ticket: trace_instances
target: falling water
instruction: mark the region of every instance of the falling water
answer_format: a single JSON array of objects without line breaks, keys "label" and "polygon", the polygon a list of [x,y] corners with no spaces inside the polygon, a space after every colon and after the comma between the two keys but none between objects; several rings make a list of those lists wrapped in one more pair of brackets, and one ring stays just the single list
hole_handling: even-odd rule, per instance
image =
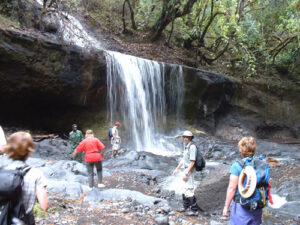
[{"label": "falling water", "polygon": [[[84,48],[86,49],[84,50],[95,49],[103,49],[103,47],[101,43],[94,37],[89,33],[87,32],[85,27],[82,25],[80,21],[73,16],[63,11],[58,11],[53,8],[52,8],[50,13],[47,18],[48,22],[49,23],[56,24],[60,37],[65,44],[74,45]],[[42,0],[36,0],[36,2],[42,6],[43,4]]]},{"label": "falling water", "polygon": [[[179,65],[177,69],[172,69],[170,76],[174,78],[168,80],[166,78],[166,73],[164,64],[149,60],[139,58],[115,52],[107,52],[107,72],[108,100],[111,121],[120,120],[125,124],[127,137],[135,149],[139,151],[142,150],[161,154],[165,149],[161,142],[161,134],[166,123],[167,117],[167,104],[172,108],[168,109],[179,115],[182,102],[183,94],[183,79],[182,70]],[[167,95],[169,104],[166,103]],[[174,79],[175,75],[179,76]]]}]

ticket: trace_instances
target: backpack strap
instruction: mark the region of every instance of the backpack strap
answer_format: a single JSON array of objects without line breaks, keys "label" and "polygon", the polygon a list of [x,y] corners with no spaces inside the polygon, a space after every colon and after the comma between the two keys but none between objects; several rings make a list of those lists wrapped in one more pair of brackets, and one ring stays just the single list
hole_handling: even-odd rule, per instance
[{"label": "backpack strap", "polygon": [[242,168],[242,170],[245,166],[245,162],[241,159],[236,161]]},{"label": "backpack strap", "polygon": [[31,167],[26,164],[24,166],[16,168],[19,172],[20,171],[21,175],[22,173],[23,178],[31,168]]}]

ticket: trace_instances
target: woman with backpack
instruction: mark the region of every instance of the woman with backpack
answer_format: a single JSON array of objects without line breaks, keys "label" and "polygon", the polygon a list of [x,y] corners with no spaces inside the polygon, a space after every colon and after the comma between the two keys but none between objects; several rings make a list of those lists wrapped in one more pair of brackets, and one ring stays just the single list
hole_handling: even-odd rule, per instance
[{"label": "woman with backpack", "polygon": [[85,138],[76,148],[73,153],[73,158],[75,159],[78,153],[85,152],[85,160],[88,173],[88,177],[89,187],[90,191],[94,186],[94,167],[96,167],[98,179],[98,182],[97,187],[102,188],[106,186],[102,183],[102,160],[103,158],[105,145],[98,139],[94,137],[94,134],[92,130],[87,130],[86,133]]},{"label": "woman with backpack", "polygon": [[[256,159],[254,156],[257,148],[255,139],[252,137],[243,137],[238,144],[239,150],[243,159],[232,164],[230,171],[230,178],[226,196],[225,205],[223,211],[223,216],[228,217],[230,212],[230,225],[237,225],[246,224],[251,225],[258,225],[262,223],[262,208],[266,206],[266,199],[269,177],[269,168],[267,163],[260,159]],[[260,167],[263,174],[263,176],[257,176],[253,166],[254,164]],[[247,176],[247,182],[244,181]],[[257,186],[260,181],[261,185]],[[258,190],[263,187],[263,190]]]},{"label": "woman with backpack", "polygon": [[[23,179],[22,188],[22,197],[18,199],[23,201],[21,203],[17,203],[12,199],[15,205],[14,207],[18,207],[18,210],[20,210],[20,204],[23,203],[22,206],[25,210],[25,216],[21,218],[23,222],[28,225],[34,225],[35,223],[33,212],[33,209],[36,198],[39,203],[42,210],[46,211],[49,205],[48,200],[46,188],[46,181],[43,174],[40,170],[36,168],[32,168],[28,167],[25,163],[28,158],[33,151],[34,153],[34,145],[33,140],[30,134],[26,132],[16,132],[9,136],[7,143],[8,144],[4,147],[4,151],[9,158],[13,160],[11,164],[6,167],[6,172],[15,170],[20,169],[25,175]],[[11,218],[13,216],[7,215]],[[16,208],[14,208],[16,214]]]}]

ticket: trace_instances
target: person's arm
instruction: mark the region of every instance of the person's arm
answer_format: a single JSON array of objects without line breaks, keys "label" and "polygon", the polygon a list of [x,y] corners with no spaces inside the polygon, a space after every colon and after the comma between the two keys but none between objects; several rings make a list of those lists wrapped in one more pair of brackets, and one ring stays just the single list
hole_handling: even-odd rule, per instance
[{"label": "person's arm", "polygon": [[73,142],[73,138],[71,132],[69,134],[69,143],[72,147]]},{"label": "person's arm", "polygon": [[183,180],[186,181],[188,180],[188,175],[194,166],[195,164],[195,160],[190,160],[190,163],[188,167],[185,171],[183,176]]},{"label": "person's arm", "polygon": [[175,177],[177,175],[178,171],[182,166],[183,165],[183,161],[182,159],[174,171],[173,174]]},{"label": "person's arm", "polygon": [[100,153],[102,156],[103,159],[104,153],[105,145],[99,140],[97,138],[97,147],[100,152]]},{"label": "person's arm", "polygon": [[233,199],[237,189],[238,183],[238,176],[232,174],[230,175],[229,184],[227,190],[226,198],[225,203],[225,205],[223,211],[223,216],[229,217],[229,209],[231,202]]},{"label": "person's arm", "polygon": [[80,130],[80,143],[83,139],[84,141],[84,137],[82,132]]},{"label": "person's arm", "polygon": [[118,128],[113,127],[112,130],[112,135],[115,142],[117,141],[116,130]]},{"label": "person's arm", "polygon": [[84,149],[84,144],[82,141],[75,149],[72,155],[72,156],[74,160],[77,156],[77,153],[82,152]]},{"label": "person's arm", "polygon": [[47,211],[48,207],[49,207],[49,203],[47,194],[46,187],[39,187],[41,188],[37,188],[36,192],[36,196],[42,210]]}]

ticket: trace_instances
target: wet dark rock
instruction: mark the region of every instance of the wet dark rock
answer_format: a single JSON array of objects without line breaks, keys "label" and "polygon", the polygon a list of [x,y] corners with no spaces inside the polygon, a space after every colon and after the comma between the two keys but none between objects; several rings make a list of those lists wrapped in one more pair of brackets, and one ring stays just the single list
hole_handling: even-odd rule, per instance
[{"label": "wet dark rock", "polygon": [[62,160],[65,159],[71,159],[71,152],[70,148],[68,144],[65,140],[59,139],[52,140],[50,139],[45,139],[39,142],[35,142],[35,152],[31,155],[34,157],[40,157],[50,159]]},{"label": "wet dark rock", "polygon": [[57,14],[50,11],[43,15],[42,14],[41,20],[41,24],[40,22],[41,29],[47,32],[52,33],[57,33],[59,29],[60,25],[59,26],[59,21],[57,17]]},{"label": "wet dark rock", "polygon": [[273,151],[266,154],[268,156],[274,157],[275,156],[281,156],[281,152],[278,150],[274,151]]},{"label": "wet dark rock", "polygon": [[[101,100],[106,99],[106,94],[103,90],[106,80],[105,74],[106,70],[105,58],[103,52],[85,54],[83,49],[75,47],[64,48],[61,44],[56,42],[36,33],[29,33],[21,31],[0,29],[0,64],[5,66],[0,66],[0,80],[1,88],[0,93],[1,97],[0,102],[7,106],[5,110],[1,110],[1,116],[10,122],[14,117],[14,121],[23,121],[23,124],[30,121],[32,127],[36,121],[37,126],[41,127],[46,121],[50,127],[58,126],[58,120],[67,109],[75,110],[75,106],[80,107],[90,106]],[[62,120],[61,127],[71,124],[71,120],[66,123]],[[19,110],[26,109],[26,113]],[[64,120],[68,118],[64,116]]]}]

